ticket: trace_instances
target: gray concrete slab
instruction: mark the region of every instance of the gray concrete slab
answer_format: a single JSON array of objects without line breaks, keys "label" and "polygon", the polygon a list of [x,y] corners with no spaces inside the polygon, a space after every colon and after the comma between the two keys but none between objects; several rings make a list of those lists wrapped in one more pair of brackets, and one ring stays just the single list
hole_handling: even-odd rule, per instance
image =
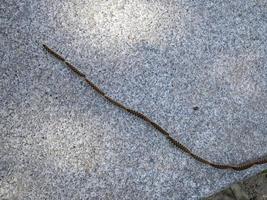
[{"label": "gray concrete slab", "polygon": [[[131,107],[145,113],[168,130],[176,138],[204,157],[221,163],[236,163],[266,155],[267,105],[267,55],[267,0],[204,1],[144,0],[122,1],[44,0],[1,0],[0,9],[0,60],[1,64],[0,127],[0,199],[198,199],[209,195],[264,169],[267,165],[240,172],[214,169],[197,162],[175,148],[159,133],[143,122],[109,104],[71,73],[59,62],[43,51],[41,44],[45,43],[60,52],[110,95]],[[199,106],[198,112],[193,110],[193,106]]]}]

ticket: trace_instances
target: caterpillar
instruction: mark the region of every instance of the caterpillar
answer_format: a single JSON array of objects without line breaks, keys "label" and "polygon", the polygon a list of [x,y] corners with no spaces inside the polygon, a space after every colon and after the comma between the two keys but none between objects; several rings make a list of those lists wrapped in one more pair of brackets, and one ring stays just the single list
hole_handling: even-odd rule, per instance
[{"label": "caterpillar", "polygon": [[[221,164],[210,161],[199,156],[191,151],[190,149],[180,142],[174,139],[169,132],[168,132],[158,124],[143,114],[139,112],[132,109],[126,107],[126,106],[110,97],[95,84],[85,77],[87,76],[80,71],[73,65],[67,61],[60,55],[56,52],[47,46],[48,45],[43,44],[43,46],[47,51],[48,52],[56,58],[63,62],[67,67],[81,78],[98,93],[104,98],[111,103],[116,106],[148,123],[166,137],[166,139],[176,147],[186,153],[194,159],[200,162],[215,168],[220,169],[231,169],[237,171],[245,170],[252,167],[252,166],[257,165],[266,164],[267,162],[267,158],[262,158],[252,161],[234,165],[228,164]],[[200,108],[196,107],[193,107],[194,110],[198,110]]]}]

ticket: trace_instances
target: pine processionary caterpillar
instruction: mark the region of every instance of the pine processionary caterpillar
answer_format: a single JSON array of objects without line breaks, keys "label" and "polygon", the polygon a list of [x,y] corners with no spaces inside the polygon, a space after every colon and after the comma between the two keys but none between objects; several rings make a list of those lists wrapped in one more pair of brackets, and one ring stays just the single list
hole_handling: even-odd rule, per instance
[{"label": "pine processionary caterpillar", "polygon": [[[56,52],[44,44],[43,47],[52,55],[61,61],[68,66],[68,68],[80,77],[98,93],[107,100],[114,105],[139,118],[148,123],[166,137],[166,139],[176,147],[180,149],[184,152],[186,153],[196,160],[207,165],[214,167],[218,169],[230,169],[238,171],[244,170],[249,168],[255,165],[258,165],[267,163],[267,159],[266,158],[262,158],[252,161],[240,164],[234,165],[220,164],[212,162],[197,155],[190,150],[183,144],[176,140],[171,136],[169,132],[168,132],[159,125],[153,121],[143,114],[139,112],[132,109],[128,108],[121,103],[115,100],[109,96],[96,85],[88,79],[87,80],[86,75],[81,72],[74,66],[67,61],[60,55]],[[194,106],[193,110],[198,110],[199,108]]]}]

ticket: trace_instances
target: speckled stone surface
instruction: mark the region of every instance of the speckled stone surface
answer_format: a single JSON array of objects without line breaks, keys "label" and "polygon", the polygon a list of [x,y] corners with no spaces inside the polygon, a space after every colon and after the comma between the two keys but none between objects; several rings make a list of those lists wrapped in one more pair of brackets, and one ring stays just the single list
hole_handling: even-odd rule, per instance
[{"label": "speckled stone surface", "polygon": [[[206,158],[223,163],[237,163],[267,154],[267,63],[267,0],[206,1],[174,0],[104,0],[72,0],[68,1],[56,0],[1,0],[0,7],[0,158],[0,199],[160,199],[197,199],[210,195],[267,167],[267,165],[240,172],[213,169],[194,160],[172,146],[162,135],[140,120],[120,110],[107,102],[88,87],[57,60],[48,55],[42,48],[41,44],[45,43],[58,51],[113,97],[131,107],[144,113],[171,132],[172,136],[186,144],[194,151]],[[198,106],[200,110],[194,110],[193,106]]]}]

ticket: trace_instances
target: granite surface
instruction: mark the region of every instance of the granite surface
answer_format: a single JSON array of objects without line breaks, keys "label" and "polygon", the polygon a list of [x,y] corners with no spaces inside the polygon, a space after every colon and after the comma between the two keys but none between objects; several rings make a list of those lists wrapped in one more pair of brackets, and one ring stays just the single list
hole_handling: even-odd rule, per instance
[{"label": "granite surface", "polygon": [[[109,95],[131,107],[144,113],[171,132],[172,136],[186,144],[195,152],[206,158],[223,163],[237,163],[266,155],[267,151],[267,27],[267,0],[204,1],[182,0],[72,0],[68,1],[56,0],[1,0],[0,7],[0,193],[0,199],[156,199],[197,199],[208,196],[234,183],[257,173],[267,167],[266,165],[239,172],[215,169],[201,164],[175,148],[160,134],[142,121],[122,111],[110,104],[88,87],[57,60],[48,55],[42,48],[42,42],[55,49],[76,65],[93,81],[101,86]],[[194,110],[193,106],[198,106],[199,110]]]}]

